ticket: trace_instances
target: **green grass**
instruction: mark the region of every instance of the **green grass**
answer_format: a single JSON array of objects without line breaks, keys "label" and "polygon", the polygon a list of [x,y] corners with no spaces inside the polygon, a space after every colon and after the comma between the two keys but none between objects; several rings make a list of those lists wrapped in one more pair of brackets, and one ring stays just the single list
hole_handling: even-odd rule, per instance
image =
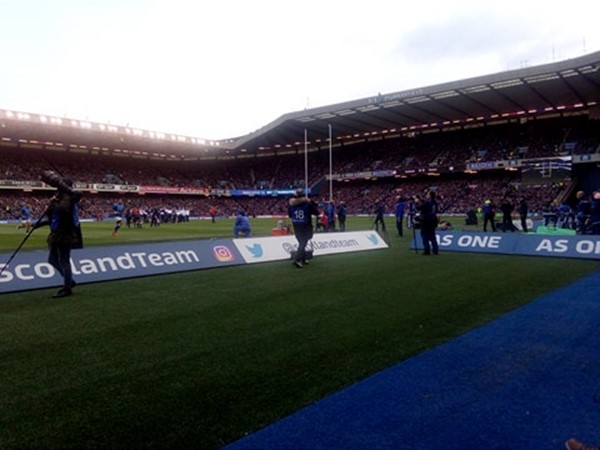
[{"label": "green grass", "polygon": [[[365,377],[477,327],[546,293],[600,268],[599,262],[480,254],[443,253],[438,257],[424,258],[409,250],[410,234],[403,239],[393,238],[392,249],[316,258],[307,269],[295,270],[288,261],[78,286],[74,297],[50,300],[52,289],[4,295],[0,300],[0,448],[89,448],[177,448],[216,449]],[[85,243],[92,245],[230,236],[232,221],[167,225],[158,229],[124,230],[116,240],[110,236],[111,223],[84,224]],[[8,225],[0,227],[0,252],[10,253],[24,236]],[[23,248],[44,248],[45,230],[37,230]],[[268,234],[274,220],[254,221],[255,234]],[[369,228],[369,219],[350,219],[349,229]]]}]

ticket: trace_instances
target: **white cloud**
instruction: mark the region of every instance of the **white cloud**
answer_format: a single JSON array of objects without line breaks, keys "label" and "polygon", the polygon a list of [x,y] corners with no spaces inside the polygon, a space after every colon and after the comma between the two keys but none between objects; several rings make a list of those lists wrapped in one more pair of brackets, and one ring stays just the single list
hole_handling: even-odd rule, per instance
[{"label": "white cloud", "polygon": [[2,107],[123,124],[208,138],[231,137],[251,132],[287,112],[396,91],[569,58],[600,49],[600,34],[593,11],[539,1],[506,0],[502,3],[467,0],[452,3],[439,1],[419,2],[337,0],[293,2],[271,0],[202,2],[190,0],[112,0],[81,2],[66,0],[50,2],[26,0],[12,3],[3,13],[3,26],[0,30],[0,57],[3,61],[0,82],[6,89]]}]

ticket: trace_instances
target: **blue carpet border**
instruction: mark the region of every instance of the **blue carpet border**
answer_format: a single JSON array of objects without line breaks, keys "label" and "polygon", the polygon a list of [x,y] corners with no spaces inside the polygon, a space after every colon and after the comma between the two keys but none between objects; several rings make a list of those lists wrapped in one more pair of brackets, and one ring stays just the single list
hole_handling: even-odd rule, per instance
[{"label": "blue carpet border", "polygon": [[598,292],[600,272],[596,272],[568,286],[547,294],[520,308],[453,340],[389,368],[336,393],[226,447],[227,450],[259,450],[400,449],[425,450],[442,448],[446,450],[495,449],[562,449],[566,439],[573,436],[592,443],[600,441],[600,308]]}]

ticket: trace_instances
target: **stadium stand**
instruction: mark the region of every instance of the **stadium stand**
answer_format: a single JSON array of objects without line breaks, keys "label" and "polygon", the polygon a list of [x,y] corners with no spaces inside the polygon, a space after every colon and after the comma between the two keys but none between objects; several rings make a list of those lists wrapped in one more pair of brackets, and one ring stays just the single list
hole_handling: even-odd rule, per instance
[{"label": "stadium stand", "polygon": [[[231,216],[241,206],[251,215],[285,214],[285,191],[304,185],[306,176],[312,192],[319,200],[330,200],[328,173],[333,173],[333,200],[346,202],[349,214],[371,214],[374,203],[383,202],[390,213],[397,196],[408,198],[427,189],[436,189],[445,214],[463,214],[480,206],[485,199],[526,198],[533,213],[542,214],[561,202],[573,203],[575,189],[590,192],[597,188],[600,151],[598,91],[600,52],[567,61],[424,88],[291,113],[249,135],[229,140],[212,142],[154,132],[0,110],[0,220],[13,220],[24,201],[39,215],[49,193],[39,181],[40,172],[50,169],[75,180],[88,194],[81,205],[84,218],[110,218],[112,202],[123,199],[129,207],[149,211],[155,209],[187,209],[194,216],[204,216],[212,206],[222,215]],[[336,130],[330,141],[326,131]]]},{"label": "stadium stand", "polygon": [[[47,167],[60,168],[61,172],[81,183],[103,183],[131,185],[151,185],[171,187],[194,187],[255,190],[292,188],[303,183],[303,155],[279,156],[238,164],[234,161],[219,167],[204,168],[199,164],[176,162],[146,161],[141,165],[135,160],[105,157],[85,158],[80,155],[50,154],[34,150],[28,151],[33,157],[25,169],[19,163],[22,150],[2,148],[2,178],[18,183],[36,179]],[[369,214],[376,201],[384,201],[390,211],[397,195],[408,198],[432,187],[437,188],[442,200],[442,208],[446,213],[460,214],[479,205],[486,196],[500,198],[507,194],[522,195],[518,190],[523,183],[519,176],[501,170],[477,175],[449,174],[445,176],[398,178],[392,177],[342,178],[334,183],[334,200],[346,202],[350,214]],[[463,136],[454,136],[443,145],[437,145],[441,136],[424,136],[405,145],[403,140],[386,142],[379,147],[356,148],[349,152],[336,151],[333,174],[363,173],[385,170],[417,171],[447,164],[465,164],[473,155],[461,160],[468,154],[460,148],[482,148],[477,133],[470,142],[468,134]],[[124,197],[127,203],[146,209],[166,207],[192,209],[192,215],[205,215],[210,203],[215,204],[222,215],[233,215],[239,206],[254,215],[280,214],[285,211],[285,202],[276,199],[244,196],[229,198],[218,196],[145,195],[129,194],[117,197],[100,194],[87,195],[82,207],[83,214],[88,217],[104,218],[110,215],[112,202]],[[23,202],[31,202],[35,213],[45,202],[46,195],[37,191],[26,192],[21,189],[3,189],[0,195],[2,206],[2,219],[10,219]],[[554,201],[559,190],[555,182],[541,184],[527,185],[525,189],[533,211],[541,211]],[[322,182],[317,196],[328,199],[327,185],[323,181],[329,170],[323,161],[328,156],[321,152],[310,154],[309,162],[313,175],[310,180],[313,187]],[[543,146],[553,152],[557,139]],[[500,143],[487,148],[501,148]]]}]

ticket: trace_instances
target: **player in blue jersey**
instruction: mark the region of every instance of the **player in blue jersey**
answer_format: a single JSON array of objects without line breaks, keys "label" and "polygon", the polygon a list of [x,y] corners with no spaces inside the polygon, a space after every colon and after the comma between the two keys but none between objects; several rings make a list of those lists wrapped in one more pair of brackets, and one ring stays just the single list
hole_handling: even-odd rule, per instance
[{"label": "player in blue jersey", "polygon": [[30,231],[32,226],[31,221],[31,209],[27,204],[23,204],[20,210],[21,219],[21,223],[17,226],[17,229],[25,228],[26,234]]},{"label": "player in blue jersey", "polygon": [[293,256],[294,260],[293,264],[298,268],[302,268],[307,262],[306,247],[313,235],[313,231],[312,216],[319,216],[319,211],[315,203],[308,198],[302,189],[298,189],[294,198],[290,199],[288,213],[293,225],[295,236],[298,242],[298,248]]},{"label": "player in blue jersey", "polygon": [[251,228],[249,220],[244,210],[239,210],[235,220],[233,232],[235,238],[239,238],[241,234],[245,237],[251,237]]}]

